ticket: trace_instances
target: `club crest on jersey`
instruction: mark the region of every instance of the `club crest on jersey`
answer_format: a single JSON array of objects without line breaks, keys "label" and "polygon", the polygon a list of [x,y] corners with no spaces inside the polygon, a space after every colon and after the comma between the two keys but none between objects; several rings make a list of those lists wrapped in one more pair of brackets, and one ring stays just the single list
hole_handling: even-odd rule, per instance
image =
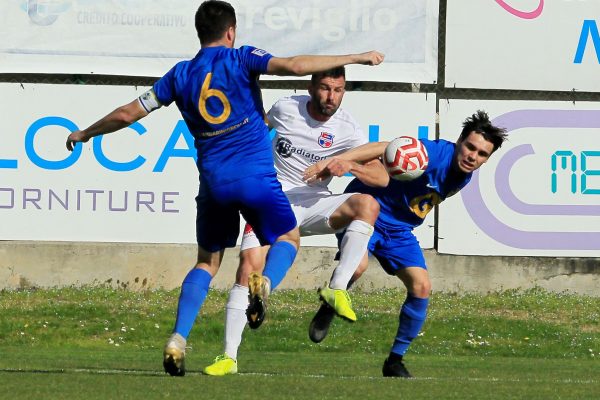
[{"label": "club crest on jersey", "polygon": [[326,132],[321,132],[321,133],[318,139],[318,143],[321,147],[325,148],[329,148],[332,146],[333,142],[334,135],[331,134]]}]

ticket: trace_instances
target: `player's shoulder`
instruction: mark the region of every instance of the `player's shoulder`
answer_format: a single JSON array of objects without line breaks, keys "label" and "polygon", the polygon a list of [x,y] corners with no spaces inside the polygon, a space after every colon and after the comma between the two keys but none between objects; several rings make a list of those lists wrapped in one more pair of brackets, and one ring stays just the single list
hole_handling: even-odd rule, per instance
[{"label": "player's shoulder", "polygon": [[353,130],[360,130],[360,125],[352,115],[352,114],[345,109],[341,107],[336,111],[336,112],[333,117],[333,118],[337,123],[342,124],[350,125]]},{"label": "player's shoulder", "polygon": [[279,99],[276,103],[287,104],[298,104],[307,103],[310,97],[307,95],[293,95],[291,96],[286,96]]},{"label": "player's shoulder", "polygon": [[272,110],[296,110],[307,103],[310,97],[306,95],[293,95],[289,96],[283,97],[277,100],[272,106]]},{"label": "player's shoulder", "polygon": [[167,74],[180,74],[188,71],[189,67],[196,59],[195,57],[194,59],[188,60],[183,60],[176,63]]},{"label": "player's shoulder", "polygon": [[238,48],[234,48],[231,50],[242,56],[249,56],[262,57],[271,55],[266,51],[266,50],[249,45],[245,45]]},{"label": "player's shoulder", "polygon": [[170,87],[177,84],[179,82],[185,82],[188,78],[190,69],[190,65],[196,60],[194,59],[190,60],[186,60],[180,61],[171,67],[169,71],[167,72],[159,79],[153,84],[153,88],[157,91],[157,87]]},{"label": "player's shoulder", "polygon": [[434,170],[443,170],[449,167],[451,164],[455,149],[455,145],[454,143],[444,139],[428,140],[430,139],[420,139],[427,151],[429,160],[429,164],[427,169],[431,172]]},{"label": "player's shoulder", "polygon": [[444,139],[438,139],[432,140],[425,138],[418,139],[421,141],[427,150],[430,155],[440,155],[454,152],[455,145],[454,143]]}]

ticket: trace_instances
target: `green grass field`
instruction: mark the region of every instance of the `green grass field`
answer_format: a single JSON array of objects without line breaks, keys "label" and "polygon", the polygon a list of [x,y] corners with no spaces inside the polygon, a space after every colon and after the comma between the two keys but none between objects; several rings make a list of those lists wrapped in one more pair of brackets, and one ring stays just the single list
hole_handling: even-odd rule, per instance
[{"label": "green grass field", "polygon": [[0,291],[0,399],[27,398],[145,399],[164,398],[237,399],[367,399],[399,398],[424,399],[600,399],[600,298],[548,293],[540,290],[461,296],[437,293],[432,296],[429,316],[421,336],[415,341],[406,357],[407,366],[416,378],[408,380],[381,378],[381,368],[396,330],[399,308],[405,293],[393,290],[352,294],[359,320],[353,324],[336,319],[329,337],[321,344],[313,344],[307,337],[307,326],[318,306],[314,291],[277,291],[271,296],[268,319],[258,331],[247,330],[239,355],[239,374],[220,378],[203,376],[198,372],[222,351],[224,308],[227,292],[212,291],[188,341],[187,374],[183,379],[166,376],[162,370],[162,348],[174,321],[178,291],[134,292],[99,287],[78,289],[11,291]]}]

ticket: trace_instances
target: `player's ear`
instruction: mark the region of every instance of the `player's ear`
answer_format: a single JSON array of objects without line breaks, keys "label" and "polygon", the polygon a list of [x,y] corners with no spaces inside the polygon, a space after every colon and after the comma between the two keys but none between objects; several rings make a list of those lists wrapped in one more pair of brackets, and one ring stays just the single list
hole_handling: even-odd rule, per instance
[{"label": "player's ear", "polygon": [[312,98],[315,92],[315,87],[311,80],[308,84],[307,86],[307,90],[311,98]]},{"label": "player's ear", "polygon": [[231,42],[232,44],[235,42],[236,32],[236,28],[235,26],[231,26],[227,29],[226,34],[226,36],[227,40]]}]

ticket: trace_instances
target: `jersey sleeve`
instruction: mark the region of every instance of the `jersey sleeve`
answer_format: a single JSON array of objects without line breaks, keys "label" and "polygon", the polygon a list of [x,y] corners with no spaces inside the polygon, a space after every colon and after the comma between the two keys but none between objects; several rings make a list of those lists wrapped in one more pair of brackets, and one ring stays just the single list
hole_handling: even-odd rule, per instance
[{"label": "jersey sleeve", "polygon": [[368,143],[368,137],[362,129],[359,123],[349,114],[347,114],[350,123],[353,128],[353,133],[351,138],[353,147],[357,147],[364,144]]},{"label": "jersey sleeve", "polygon": [[285,103],[286,104],[287,97],[283,98],[278,100],[272,105],[267,114],[267,119],[269,122],[269,127],[276,129],[281,126],[281,116],[286,113]]},{"label": "jersey sleeve", "polygon": [[354,146],[355,147],[368,143],[368,138],[364,131],[362,129],[358,124],[356,124],[353,138]]},{"label": "jersey sleeve", "polygon": [[158,102],[162,105],[167,106],[171,104],[175,99],[176,94],[175,89],[175,77],[176,65],[166,74],[157,81],[154,84],[152,88]]},{"label": "jersey sleeve", "polygon": [[271,54],[264,50],[250,46],[242,46],[240,50],[242,62],[249,72],[256,74],[262,74],[266,72],[269,60],[273,57]]}]

